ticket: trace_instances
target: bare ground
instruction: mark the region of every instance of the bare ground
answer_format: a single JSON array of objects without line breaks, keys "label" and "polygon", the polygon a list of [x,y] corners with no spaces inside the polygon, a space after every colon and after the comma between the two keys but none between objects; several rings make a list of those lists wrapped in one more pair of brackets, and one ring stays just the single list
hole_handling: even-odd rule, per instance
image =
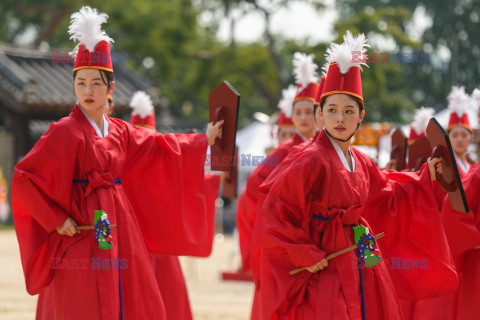
[{"label": "bare ground", "polygon": [[[249,318],[251,303],[253,296],[253,284],[248,282],[226,281],[221,281],[221,271],[234,269],[238,264],[238,255],[234,250],[234,241],[232,237],[227,237],[222,241],[216,241],[212,255],[208,258],[181,258],[182,265],[187,283],[194,320],[245,320]],[[17,240],[13,229],[0,229],[0,320],[31,320],[35,318],[35,311],[37,296],[28,295],[25,288]]]}]

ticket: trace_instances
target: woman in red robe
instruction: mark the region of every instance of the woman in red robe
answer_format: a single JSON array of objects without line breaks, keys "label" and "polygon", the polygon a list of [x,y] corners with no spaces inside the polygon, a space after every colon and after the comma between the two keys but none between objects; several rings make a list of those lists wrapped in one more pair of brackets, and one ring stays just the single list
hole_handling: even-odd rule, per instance
[{"label": "woman in red robe", "polygon": [[[365,115],[359,70],[363,60],[352,60],[352,53],[360,53],[360,58],[365,51],[365,37],[361,35],[355,38],[347,31],[344,44],[330,46],[328,59],[330,63],[321,99],[321,113],[326,128],[310,146],[306,148],[275,182],[267,196],[262,211],[261,220],[262,250],[261,273],[262,317],[268,319],[403,319],[397,296],[426,297],[454,290],[458,282],[450,255],[445,253],[447,246],[445,237],[441,230],[441,218],[436,208],[431,180],[435,180],[435,167],[441,172],[440,159],[431,159],[420,173],[393,173],[379,170],[369,157],[349,146],[351,138]],[[378,241],[377,249],[383,258],[375,267],[363,267],[354,250],[327,262],[325,256],[352,245],[354,241],[352,226],[361,224],[374,233],[386,232],[386,237]],[[290,277],[289,271],[298,267],[304,267],[308,270]],[[419,266],[420,261],[427,262],[426,266]]]},{"label": "woman in red robe", "polygon": [[[167,319],[190,320],[192,316],[187,289],[178,256],[165,254],[153,254],[151,258],[156,280],[164,303]],[[136,126],[156,130],[154,109],[150,98],[145,92],[139,91],[134,94],[129,105],[133,108],[130,123]],[[213,239],[214,235],[215,217],[216,208],[215,201],[218,196],[220,178],[217,174],[205,173],[205,195],[207,218],[207,225],[208,231],[206,236]],[[211,251],[211,246],[208,246],[200,256],[204,257],[209,255]],[[134,190],[125,189],[129,193],[134,194]],[[192,134],[190,137],[195,138]],[[140,186],[142,181],[139,181]]]},{"label": "woman in red robe", "polygon": [[[181,255],[202,254],[211,244],[212,239],[207,239],[204,185],[204,163],[207,145],[213,144],[216,137],[221,135],[220,122],[215,126],[209,124],[206,135],[196,135],[193,139],[180,136],[158,134],[150,130],[135,127],[121,120],[104,116],[107,94],[112,93],[115,85],[109,47],[110,38],[100,29],[107,16],[87,7],[72,15],[70,30],[73,40],[79,40],[74,71],[74,90],[78,101],[69,116],[52,125],[27,155],[16,165],[12,186],[12,200],[14,220],[28,292],[35,295],[48,286],[52,287],[54,319],[166,319],[165,312],[161,296],[147,251]],[[100,249],[94,230],[77,230],[77,225],[94,225],[95,210],[105,210],[111,224],[117,226],[107,239],[112,245],[109,250]],[[126,193],[127,185],[141,180],[142,186],[131,188],[135,193]],[[152,215],[153,208],[163,208],[159,215]],[[132,199],[149,205],[139,207]]]},{"label": "woman in red robe", "polygon": [[[255,285],[254,305],[252,309],[257,311],[254,314],[252,311],[252,319],[262,319],[261,314],[261,297],[260,272],[262,251],[261,248],[261,211],[266,197],[273,184],[276,180],[292,163],[295,159],[298,153],[304,150],[315,141],[319,133],[323,128],[323,122],[318,114],[317,101],[316,99],[314,110],[316,125],[318,130],[312,139],[303,142],[292,147],[283,161],[278,164],[259,187],[257,193],[257,211],[255,217],[256,220],[252,232],[252,240],[250,246],[250,255],[249,260],[254,277]],[[322,74],[318,92],[321,93],[326,77]],[[318,99],[321,95],[317,94]]]},{"label": "woman in red robe", "polygon": [[[445,230],[458,273],[459,283],[458,289],[452,294],[447,302],[449,311],[444,318],[448,320],[453,319],[471,320],[477,319],[480,312],[480,290],[478,285],[480,282],[480,203],[478,195],[478,191],[480,187],[480,167],[478,162],[470,168],[469,172],[463,180],[463,185],[469,206],[471,212],[466,214],[453,210],[450,203],[446,199],[443,210],[445,225]],[[437,304],[445,310],[445,305]],[[432,317],[425,319],[434,319]]]},{"label": "woman in red robe", "polygon": [[470,98],[465,92],[463,87],[453,87],[448,97],[451,113],[447,129],[460,176],[462,180],[471,212],[466,214],[453,210],[451,206],[446,192],[436,184],[435,189],[440,210],[443,208],[443,224],[449,245],[455,264],[459,280],[459,286],[455,292],[432,299],[411,302],[411,301],[402,302],[402,307],[407,320],[423,320],[444,319],[448,320],[461,319],[469,320],[478,318],[480,299],[480,292],[473,284],[478,284],[480,279],[480,270],[477,266],[480,261],[478,253],[474,248],[480,244],[480,233],[475,217],[478,211],[475,207],[477,201],[475,177],[467,178],[476,172],[470,173],[470,164],[467,155],[467,151],[472,139],[472,131],[467,112]]},{"label": "woman in red robe", "polygon": [[[288,154],[291,148],[312,138],[317,133],[314,114],[314,103],[317,96],[319,86],[316,71],[318,67],[313,61],[313,55],[307,55],[296,51],[293,58],[294,72],[297,82],[297,88],[294,95],[292,89],[287,89],[282,100],[280,101],[279,106],[286,118],[291,116],[291,120],[296,129],[296,133],[292,139],[288,140],[282,144],[249,176],[245,193],[245,201],[244,199],[246,217],[237,216],[237,225],[249,227],[239,227],[239,236],[241,248],[248,248],[242,252],[242,261],[246,261],[245,263],[250,266],[256,286],[253,303],[251,319],[261,319],[261,315],[259,287],[259,268],[258,259],[252,259],[252,252],[257,250],[260,245],[258,239],[254,241],[256,230],[258,199],[258,190],[260,186],[270,174],[285,158]],[[242,232],[247,229],[249,232]]]}]

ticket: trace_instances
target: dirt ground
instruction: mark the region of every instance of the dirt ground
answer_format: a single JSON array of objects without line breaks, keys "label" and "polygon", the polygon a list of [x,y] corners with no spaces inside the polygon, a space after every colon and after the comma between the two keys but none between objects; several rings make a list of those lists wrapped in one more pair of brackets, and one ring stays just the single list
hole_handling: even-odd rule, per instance
[{"label": "dirt ground", "polygon": [[[253,297],[253,284],[248,282],[228,281],[221,281],[221,270],[231,270],[239,265],[239,256],[235,249],[233,237],[225,237],[219,236],[214,244],[213,254],[208,258],[181,258],[182,265],[187,283],[194,320],[238,320],[249,319],[251,302]],[[35,318],[35,311],[37,296],[29,296],[25,289],[16,237],[13,229],[0,229],[0,320],[31,320]]]}]

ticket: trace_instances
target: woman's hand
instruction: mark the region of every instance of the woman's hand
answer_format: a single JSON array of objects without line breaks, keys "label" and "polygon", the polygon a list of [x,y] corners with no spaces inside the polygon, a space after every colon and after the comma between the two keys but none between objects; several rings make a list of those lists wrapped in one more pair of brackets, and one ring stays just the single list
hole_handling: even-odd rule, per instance
[{"label": "woman's hand", "polygon": [[222,121],[218,121],[214,126],[213,122],[209,123],[206,130],[206,133],[208,141],[208,145],[211,146],[215,144],[215,140],[217,137],[220,138],[222,137],[222,126],[224,122],[224,120],[220,120]]},{"label": "woman's hand", "polygon": [[397,160],[395,159],[391,159],[387,164],[385,168],[385,170],[395,170],[396,168],[396,164]]},{"label": "woman's hand", "polygon": [[82,233],[81,232],[80,230],[76,230],[77,223],[71,218],[70,217],[66,219],[64,223],[63,223],[59,226],[56,229],[58,233],[65,236],[69,236],[71,237],[78,233]]},{"label": "woman's hand", "polygon": [[443,167],[441,158],[433,158],[433,160],[430,156],[427,161],[430,173],[431,181],[435,181],[436,179],[436,173],[442,174],[443,172]]},{"label": "woman's hand", "polygon": [[311,266],[306,268],[309,272],[314,273],[320,270],[322,270],[326,267],[328,266],[328,261],[326,259],[322,259],[321,261]]}]

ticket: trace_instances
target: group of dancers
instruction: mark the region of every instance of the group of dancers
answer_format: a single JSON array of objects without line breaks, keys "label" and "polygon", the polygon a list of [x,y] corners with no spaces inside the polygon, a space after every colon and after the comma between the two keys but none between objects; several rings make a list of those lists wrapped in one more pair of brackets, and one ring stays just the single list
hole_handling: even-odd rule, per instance
[{"label": "group of dancers", "polygon": [[[347,31],[342,44],[332,43],[327,50],[324,72],[319,80],[312,55],[294,53],[293,64],[297,87],[285,89],[279,107],[281,111],[278,126],[279,146],[269,155],[279,162],[274,166],[267,160],[249,176],[244,193],[239,197],[237,216],[243,273],[252,274],[255,285],[251,319],[433,319],[458,320],[477,319],[480,308],[480,268],[477,263],[480,256],[479,208],[475,191],[480,186],[475,178],[478,165],[474,165],[467,153],[473,137],[467,111],[480,102],[480,90],[476,89],[470,97],[462,87],[453,87],[448,97],[450,116],[448,132],[471,212],[464,213],[453,210],[448,195],[436,181],[436,173],[444,173],[440,158],[429,158],[418,172],[380,168],[368,157],[350,145],[353,137],[368,109],[363,100],[361,80],[362,61],[352,61],[352,52],[366,53],[367,42],[363,34],[356,36]],[[354,227],[366,226],[371,234],[385,233],[385,237],[377,241],[373,251],[359,257],[359,251],[351,251],[331,259],[325,257],[357,243]],[[421,107],[416,112],[408,140],[409,146],[426,134],[427,124],[434,114],[433,109]],[[289,271],[302,266],[306,271],[294,274]]]},{"label": "group of dancers", "polygon": [[[278,126],[279,147],[249,176],[246,189],[239,199],[237,215],[243,272],[252,272],[255,288],[251,319],[475,319],[480,303],[478,266],[480,238],[477,214],[480,204],[475,191],[480,185],[479,167],[470,163],[466,154],[473,133],[465,109],[469,98],[462,88],[454,88],[449,97],[452,113],[448,129],[471,211],[467,214],[453,211],[446,193],[434,182],[443,169],[441,158],[429,158],[418,172],[400,172],[379,168],[370,158],[349,144],[368,110],[362,95],[361,70],[367,66],[363,60],[352,60],[352,52],[366,53],[367,40],[363,34],[355,35],[347,31],[342,44],[332,43],[327,50],[324,72],[319,79],[312,54],[294,53],[293,64],[297,86],[284,89]],[[188,298],[177,255],[208,256],[212,248],[214,224],[214,201],[218,192],[219,176],[203,172],[207,147],[222,135],[222,121],[208,124],[205,134],[163,135],[156,132],[152,104],[145,92],[136,93],[132,100],[133,111],[130,123],[108,116],[114,106],[114,82],[112,60],[97,57],[109,56],[112,39],[100,28],[109,16],[87,6],[72,15],[69,31],[71,39],[79,42],[74,51],[73,88],[78,101],[69,116],[52,125],[31,150],[15,167],[12,188],[13,215],[28,293],[40,294],[36,319],[192,319]],[[428,110],[418,111],[412,139],[424,135]],[[356,244],[359,249],[362,243],[363,250],[348,251],[333,258],[329,255]],[[384,232],[386,236],[374,242],[373,235]],[[295,274],[289,274],[295,268],[306,268]]]}]

